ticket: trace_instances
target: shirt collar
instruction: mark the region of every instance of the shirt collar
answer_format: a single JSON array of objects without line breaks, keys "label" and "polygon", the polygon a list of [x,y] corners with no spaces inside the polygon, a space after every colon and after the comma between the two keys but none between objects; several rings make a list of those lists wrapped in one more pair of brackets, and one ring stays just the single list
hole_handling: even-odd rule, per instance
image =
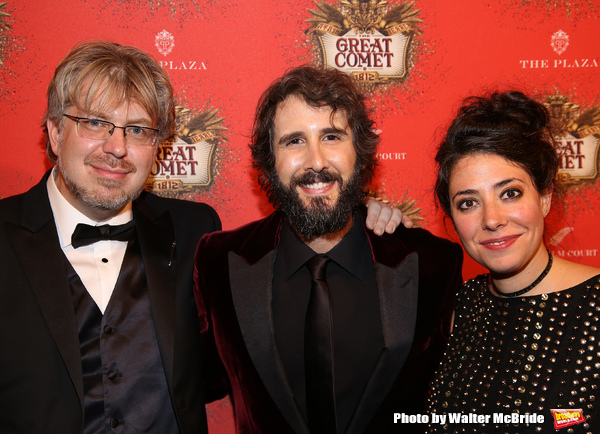
[{"label": "shirt collar", "polygon": [[54,179],[57,173],[57,169],[55,166],[46,183],[48,195],[56,226],[60,243],[62,249],[71,245],[71,236],[77,224],[84,223],[93,226],[97,226],[103,224],[108,224],[117,225],[129,222],[133,217],[131,201],[117,216],[102,222],[95,221],[86,216],[70,204],[59,191]]},{"label": "shirt collar", "polygon": [[370,256],[370,246],[364,228],[363,218],[361,213],[355,213],[353,223],[349,231],[337,245],[326,254],[339,265],[358,278],[362,278],[363,276],[365,257]]},{"label": "shirt collar", "polygon": [[[361,213],[356,213],[351,228],[341,241],[326,254],[326,255],[350,273],[358,278],[362,278],[364,270],[365,252],[370,249],[367,237],[363,227],[363,218]],[[282,226],[279,246],[282,257],[285,279],[288,279],[310,259],[317,253],[300,240],[285,219]]]}]

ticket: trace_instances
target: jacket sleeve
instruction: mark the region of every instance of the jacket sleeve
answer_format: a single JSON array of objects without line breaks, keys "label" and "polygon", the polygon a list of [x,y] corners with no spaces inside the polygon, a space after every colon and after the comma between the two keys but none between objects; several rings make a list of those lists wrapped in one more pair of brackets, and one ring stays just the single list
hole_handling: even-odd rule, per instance
[{"label": "jacket sleeve", "polygon": [[204,236],[199,243],[195,258],[194,269],[194,293],[197,307],[200,330],[200,341],[201,351],[203,384],[206,402],[210,402],[222,398],[230,392],[230,387],[225,368],[221,360],[217,349],[211,317],[209,297],[209,291],[217,289],[211,288],[207,284],[205,271],[210,253],[206,246],[206,242],[207,236]]}]

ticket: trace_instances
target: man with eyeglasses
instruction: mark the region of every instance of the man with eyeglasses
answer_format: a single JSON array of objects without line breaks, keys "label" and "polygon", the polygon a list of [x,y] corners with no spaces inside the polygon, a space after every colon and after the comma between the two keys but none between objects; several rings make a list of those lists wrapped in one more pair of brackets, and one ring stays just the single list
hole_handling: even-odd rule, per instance
[{"label": "man with eyeglasses", "polygon": [[76,46],[58,66],[48,89],[48,106],[44,124],[47,130],[47,155],[57,165],[29,192],[0,201],[0,361],[0,433],[63,434],[111,432],[128,433],[207,433],[205,399],[200,381],[201,359],[197,316],[192,291],[192,260],[200,235],[222,228],[216,212],[206,204],[160,198],[142,191],[152,166],[158,144],[173,136],[175,121],[173,93],[168,75],[153,58],[137,49],[106,42],[94,42]]},{"label": "man with eyeglasses", "polygon": [[[152,57],[136,48],[105,42],[92,42],[77,46],[59,63],[48,89],[48,105],[44,123],[47,134],[46,150],[50,160],[56,164],[30,192],[0,200],[0,433],[65,434],[106,432],[171,434],[208,432],[204,402],[220,397],[224,390],[207,397],[202,388],[200,371],[203,364],[196,306],[192,290],[193,256],[201,235],[222,228],[216,212],[208,205],[158,197],[142,191],[151,170],[158,144],[173,137],[175,118],[173,91],[167,74]],[[378,233],[395,229],[400,219],[399,213],[372,201],[369,206],[371,223]],[[203,367],[204,374],[220,379],[220,373]]]}]

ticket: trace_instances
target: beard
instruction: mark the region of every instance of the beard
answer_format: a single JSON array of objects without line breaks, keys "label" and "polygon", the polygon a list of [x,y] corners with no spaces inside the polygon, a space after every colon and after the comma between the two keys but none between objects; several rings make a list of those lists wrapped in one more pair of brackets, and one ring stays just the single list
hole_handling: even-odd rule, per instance
[{"label": "beard", "polygon": [[[129,202],[137,198],[143,190],[129,191],[123,188],[121,181],[103,178],[99,178],[94,181],[90,180],[90,186],[78,182],[72,178],[62,163],[59,152],[57,160],[57,168],[61,173],[68,187],[74,195],[87,205],[94,208],[105,211],[114,211],[119,210],[126,206]],[[132,163],[117,159],[111,156],[100,156],[90,155],[84,160],[84,164],[100,163],[110,167],[124,169],[130,172],[134,172],[138,169]]]},{"label": "beard", "polygon": [[[273,182],[271,192],[271,196],[278,208],[286,217],[291,226],[301,238],[310,241],[324,235],[335,233],[344,229],[352,218],[354,213],[363,202],[365,195],[361,169],[355,166],[352,176],[345,184],[341,176],[325,170],[320,172],[307,172],[300,177],[295,177],[291,179],[289,186],[284,186],[276,173],[272,176]],[[339,186],[339,195],[336,203],[331,204],[331,199],[324,197],[315,197],[307,198],[308,204],[304,203],[297,190],[297,186],[321,182],[326,183],[336,181]]]}]

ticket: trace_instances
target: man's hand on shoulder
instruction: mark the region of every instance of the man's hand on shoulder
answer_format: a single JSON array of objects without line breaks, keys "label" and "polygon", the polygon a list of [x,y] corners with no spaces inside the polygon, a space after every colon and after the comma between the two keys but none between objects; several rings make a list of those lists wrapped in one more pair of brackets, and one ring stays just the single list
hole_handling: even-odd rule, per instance
[{"label": "man's hand on shoulder", "polygon": [[413,228],[413,221],[409,216],[405,216],[400,210],[376,199],[369,197],[366,203],[367,209],[366,227],[370,229],[377,235],[381,235],[385,232],[392,234],[401,223],[407,228]]}]

